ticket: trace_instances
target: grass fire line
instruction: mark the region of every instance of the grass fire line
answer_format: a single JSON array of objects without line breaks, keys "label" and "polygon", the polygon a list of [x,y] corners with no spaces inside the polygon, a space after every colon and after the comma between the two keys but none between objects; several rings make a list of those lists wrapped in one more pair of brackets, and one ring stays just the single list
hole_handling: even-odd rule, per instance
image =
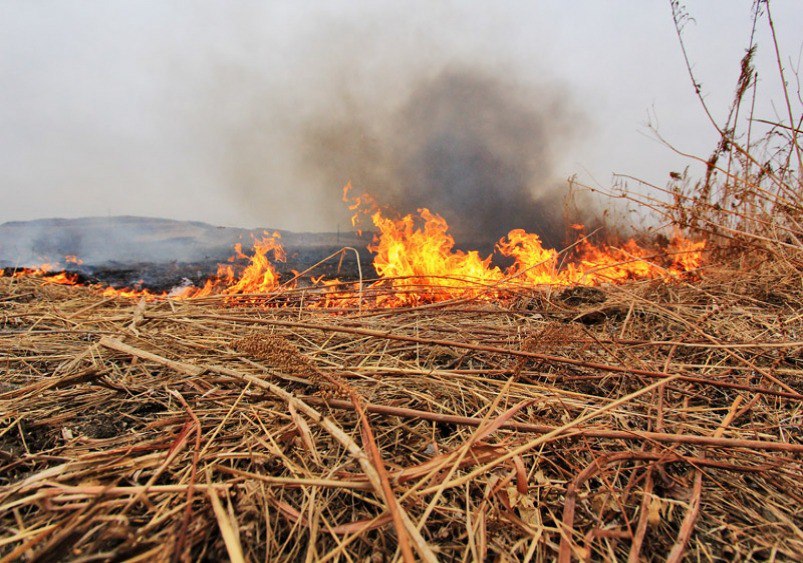
[{"label": "grass fire line", "polygon": [[[495,245],[495,253],[513,262],[505,270],[492,264],[493,255],[482,257],[477,250],[462,251],[457,248],[444,217],[425,209],[393,219],[393,211],[381,210],[373,197],[366,195],[351,197],[348,185],[343,194],[350,201],[355,225],[361,215],[368,215],[377,233],[368,249],[373,255],[373,267],[379,278],[367,287],[368,304],[377,307],[394,307],[425,304],[464,298],[487,300],[503,299],[523,290],[547,286],[588,286],[650,279],[677,280],[693,276],[704,263],[705,240],[692,241],[676,230],[664,247],[645,248],[632,239],[618,246],[592,243],[579,225],[572,225],[578,239],[563,252],[543,247],[539,235],[519,229],[512,230]],[[146,288],[97,287],[103,295],[142,298],[196,299],[213,296],[232,297],[231,303],[252,296],[284,292],[293,289],[296,276],[288,283],[282,283],[274,263],[287,259],[279,233],[267,233],[255,240],[248,255],[239,242],[228,264],[219,264],[217,273],[200,286],[186,285],[158,294]],[[331,308],[365,305],[362,284],[321,277],[311,278],[318,291],[309,292],[309,305]],[[35,276],[53,284],[80,285],[77,276],[48,263],[36,268],[12,272],[11,276]],[[64,264],[80,264],[80,257],[66,256]]]}]

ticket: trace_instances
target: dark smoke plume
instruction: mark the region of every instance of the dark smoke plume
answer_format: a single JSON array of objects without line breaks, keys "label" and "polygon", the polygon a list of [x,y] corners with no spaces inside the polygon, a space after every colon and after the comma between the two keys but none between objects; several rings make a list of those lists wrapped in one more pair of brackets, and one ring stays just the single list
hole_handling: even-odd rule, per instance
[{"label": "dark smoke plume", "polygon": [[242,45],[211,44],[198,56],[204,64],[181,66],[170,99],[181,100],[173,119],[184,131],[191,130],[205,147],[205,166],[215,166],[218,178],[256,224],[293,230],[331,230],[348,228],[349,211],[340,199],[342,186],[351,181],[356,193],[365,192],[402,213],[413,213],[423,206],[446,217],[459,244],[493,242],[515,227],[540,233],[547,244],[559,246],[564,242],[563,196],[566,186],[564,174],[555,174],[568,143],[577,140],[575,124],[581,121],[575,102],[552,78],[541,76],[537,51],[530,59],[514,57],[503,38],[486,31],[479,12],[460,18],[448,6],[434,10],[443,17],[433,18],[390,4],[355,14],[328,13],[300,20],[280,49],[252,56],[251,46],[261,44],[262,27],[249,11],[229,22],[238,29]]},{"label": "dark smoke plume", "polygon": [[351,180],[356,192],[366,191],[398,211],[408,213],[424,206],[446,217],[458,241],[487,243],[498,239],[513,228],[523,228],[541,234],[546,243],[559,246],[564,236],[563,198],[565,184],[555,178],[553,167],[554,155],[571,137],[571,113],[558,94],[535,91],[484,70],[460,67],[445,70],[435,76],[415,81],[406,100],[390,114],[353,103],[336,116],[316,115],[304,129],[302,166],[320,175],[323,185],[339,185]]}]

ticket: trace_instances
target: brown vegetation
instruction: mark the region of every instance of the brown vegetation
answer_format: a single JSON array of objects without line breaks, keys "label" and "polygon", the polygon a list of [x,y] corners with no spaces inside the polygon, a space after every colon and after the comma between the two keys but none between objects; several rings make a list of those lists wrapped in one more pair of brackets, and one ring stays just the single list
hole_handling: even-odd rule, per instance
[{"label": "brown vegetation", "polygon": [[679,550],[701,558],[800,557],[803,397],[803,295],[798,270],[768,263],[753,274],[711,268],[697,283],[655,281],[608,287],[593,294],[534,292],[500,305],[456,303],[338,315],[294,306],[221,308],[217,303],[102,299],[89,289],[49,285],[32,278],[2,278],[2,478],[0,550],[9,559],[171,558],[338,559],[391,556],[403,540],[419,558],[483,558],[633,557]]}]

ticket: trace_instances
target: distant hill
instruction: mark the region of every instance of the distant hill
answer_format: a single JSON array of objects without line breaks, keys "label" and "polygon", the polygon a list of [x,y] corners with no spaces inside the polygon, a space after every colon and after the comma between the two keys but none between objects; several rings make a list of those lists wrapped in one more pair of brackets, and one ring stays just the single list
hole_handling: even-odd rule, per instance
[{"label": "distant hill", "polygon": [[[85,265],[152,263],[184,263],[222,261],[232,255],[234,243],[241,242],[248,249],[253,236],[260,237],[264,231],[275,232],[271,229],[248,229],[216,226],[201,222],[129,216],[67,219],[58,218],[0,223],[0,267],[36,266],[44,262],[64,263],[64,256],[74,255],[83,260]],[[288,252],[303,252],[306,248],[316,254],[328,248],[336,249],[343,246],[364,248],[371,236],[358,237],[354,232],[339,233],[298,233],[279,231],[284,245]]]}]

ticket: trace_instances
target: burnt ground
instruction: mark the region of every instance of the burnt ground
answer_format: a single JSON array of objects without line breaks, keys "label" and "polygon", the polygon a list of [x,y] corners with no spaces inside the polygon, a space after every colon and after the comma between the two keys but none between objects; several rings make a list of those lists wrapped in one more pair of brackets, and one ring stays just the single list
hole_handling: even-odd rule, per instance
[{"label": "burnt ground", "polygon": [[[95,265],[71,265],[65,271],[76,278],[77,283],[90,285],[98,283],[116,288],[131,288],[146,289],[156,292],[168,291],[188,280],[199,287],[205,280],[215,275],[219,264],[229,264],[227,260],[208,259],[199,261],[188,261],[152,262],[148,261],[126,262],[110,261]],[[345,281],[359,280],[359,270],[354,252],[349,251],[330,258],[319,264],[323,260],[338,252],[343,247],[327,246],[286,248],[287,258],[285,262],[273,262],[282,280],[290,280],[298,272],[310,271],[301,277],[301,283],[309,282],[311,278],[323,276],[328,279],[338,278]],[[371,254],[363,247],[360,251],[360,263],[364,279],[376,278],[376,273],[372,265]],[[244,268],[248,262],[244,260],[238,260],[234,262],[235,268]],[[7,266],[1,270],[7,274],[11,274],[17,269]]]},{"label": "burnt ground", "polygon": [[[100,284],[118,289],[127,288],[147,289],[154,292],[165,292],[188,281],[199,287],[209,278],[215,275],[220,264],[234,264],[235,268],[243,269],[248,261],[242,258],[230,263],[228,257],[231,253],[230,249],[224,252],[194,260],[131,260],[125,258],[78,265],[68,264],[64,271],[74,277],[77,283],[86,285]],[[343,251],[344,245],[327,244],[311,245],[305,239],[296,245],[285,245],[286,261],[272,261],[283,282],[295,277],[295,272],[307,272],[298,279],[301,285],[311,283],[311,278],[339,279],[343,281],[355,281],[359,279],[361,267],[363,279],[376,279],[378,276],[373,266],[373,256],[367,248],[374,234],[364,233],[352,247],[359,251],[360,268],[353,250]],[[494,245],[466,243],[455,247],[464,251],[476,249],[482,257],[493,255]],[[0,271],[9,276],[20,269],[10,261],[0,259]],[[502,268],[509,267],[511,260],[494,253],[492,263]],[[52,274],[60,273],[61,269],[53,269]],[[320,234],[317,238],[326,239],[325,234]],[[32,262],[29,267],[36,267]]]},{"label": "burnt ground", "polygon": [[[208,260],[204,261],[186,262],[175,261],[167,263],[142,262],[126,264],[112,262],[92,267],[81,267],[78,272],[88,277],[91,281],[98,282],[117,288],[137,286],[155,291],[167,291],[187,280],[196,285],[203,285],[205,280],[215,275],[219,264],[229,264],[227,261]],[[345,280],[356,280],[359,276],[357,258],[353,252],[346,252],[342,257],[336,256],[320,264],[319,262],[339,251],[342,247],[326,246],[318,247],[286,248],[287,258],[285,262],[273,262],[282,280],[290,280],[296,273],[314,268],[302,277],[302,281],[323,275],[327,278],[339,278]],[[371,264],[371,256],[364,248],[359,255],[364,277],[374,278],[376,274]],[[234,262],[235,267],[243,268],[248,264],[244,259]]]},{"label": "burnt ground", "polygon": [[[284,280],[291,278],[293,270],[304,271],[328,256],[346,247],[359,248],[364,275],[374,277],[370,256],[366,249],[373,237],[372,233],[340,232],[302,233],[263,228],[251,229],[215,226],[204,223],[143,217],[122,216],[118,217],[94,217],[74,219],[49,219],[0,223],[0,267],[8,274],[19,268],[36,268],[45,263],[53,264],[56,271],[64,267],[82,283],[102,283],[116,288],[141,287],[156,291],[166,291],[182,283],[185,278],[197,285],[216,273],[219,263],[228,263],[235,244],[241,243],[248,255],[252,240],[277,232],[287,253],[287,261],[275,263]],[[357,257],[349,250],[340,264],[338,258],[334,258],[310,271],[311,276],[339,277],[343,279],[358,279]],[[75,256],[83,262],[79,265],[66,263],[66,256]],[[244,266],[247,260],[238,261],[234,265]]]},{"label": "burnt ground", "polygon": [[[44,263],[54,264],[54,274],[63,267],[82,284],[101,284],[117,288],[142,288],[157,292],[164,292],[189,281],[198,286],[215,274],[219,264],[227,264],[236,243],[242,243],[248,255],[250,246],[248,241],[272,233],[274,229],[245,229],[214,226],[203,223],[152,218],[123,216],[70,219],[50,219],[5,223],[0,226],[0,269],[9,274],[20,268],[35,268]],[[287,261],[274,263],[283,281],[291,279],[295,273],[314,268],[300,279],[300,284],[308,283],[312,277],[353,281],[359,278],[357,259],[351,249],[318,265],[327,257],[347,247],[359,250],[363,279],[377,278],[367,247],[375,236],[373,232],[301,233],[278,231],[287,256]],[[493,255],[494,242],[460,240],[455,247],[462,251],[477,250],[482,257]],[[494,253],[493,263],[503,268],[510,265],[510,260]],[[81,259],[83,264],[65,264],[65,257],[73,255]],[[245,267],[247,260],[239,260],[234,263],[236,267]]]},{"label": "burnt ground", "polygon": [[[77,275],[82,283],[101,283],[115,288],[136,287],[158,292],[167,291],[188,280],[197,286],[203,285],[205,280],[215,275],[219,264],[229,264],[226,260],[210,260],[188,262],[174,261],[165,263],[144,261],[135,263],[109,262],[95,266],[82,266],[66,270]],[[286,247],[286,261],[273,263],[283,282],[293,278],[296,272],[308,272],[300,277],[300,284],[311,283],[311,278],[339,279],[343,281],[355,281],[359,279],[361,268],[363,279],[375,279],[379,276],[373,266],[373,256],[367,249],[367,245],[357,248],[359,252],[360,268],[354,252],[349,250],[335,255],[343,246],[320,246]],[[492,263],[503,268],[510,265],[511,260],[495,255]],[[479,251],[482,256],[490,256],[493,250],[490,246]],[[248,263],[244,260],[236,260],[235,267],[244,268]]]}]

